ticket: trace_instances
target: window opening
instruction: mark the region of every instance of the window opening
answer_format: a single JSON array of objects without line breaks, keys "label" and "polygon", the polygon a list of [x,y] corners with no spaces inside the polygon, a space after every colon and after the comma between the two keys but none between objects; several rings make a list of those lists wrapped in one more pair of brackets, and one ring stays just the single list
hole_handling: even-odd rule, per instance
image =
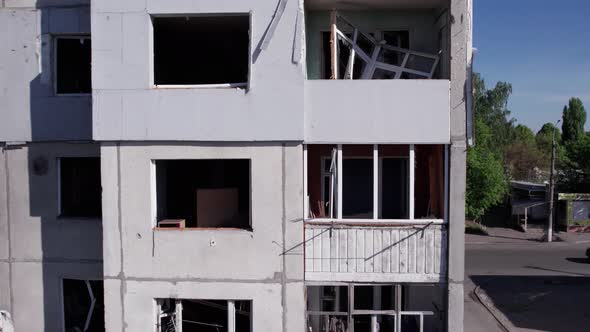
[{"label": "window opening", "polygon": [[234,14],[232,15],[209,15],[197,16],[153,17],[154,77],[154,85],[191,85],[226,84],[230,86],[241,87],[246,86],[249,74],[250,52],[250,18],[248,14]]},{"label": "window opening", "polygon": [[65,332],[94,332],[105,331],[104,324],[103,282],[94,280],[83,280],[63,279],[63,294],[64,316]]},{"label": "window opening", "polygon": [[55,81],[57,94],[86,94],[91,93],[91,41],[90,36],[61,36],[55,38],[55,51],[56,55],[55,62],[55,66],[56,76]]},{"label": "window opening", "polygon": [[100,158],[96,157],[65,157],[58,160],[59,168],[59,212],[61,217],[84,217],[93,218],[102,217],[101,186]]},{"label": "window opening", "polygon": [[250,228],[250,208],[251,204],[250,191],[250,159],[205,159],[201,160],[155,160],[156,174],[157,228],[239,228],[246,229]]},{"label": "window opening", "polygon": [[157,302],[159,309],[158,325],[157,328],[158,332],[247,332],[251,331],[251,311],[252,302],[243,300],[238,301],[228,300],[173,299],[159,299]]},{"label": "window opening", "polygon": [[310,286],[306,287],[307,297],[307,332],[344,332],[349,331],[349,326],[353,326],[355,332],[383,331],[402,332],[443,331],[444,323],[444,288],[438,285],[367,284],[361,285],[350,284],[337,286]]}]

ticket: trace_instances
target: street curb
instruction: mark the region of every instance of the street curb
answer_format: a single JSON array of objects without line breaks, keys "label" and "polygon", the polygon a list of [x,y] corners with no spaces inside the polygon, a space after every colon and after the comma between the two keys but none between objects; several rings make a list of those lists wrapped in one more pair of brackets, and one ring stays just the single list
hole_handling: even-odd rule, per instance
[{"label": "street curb", "polygon": [[473,292],[476,297],[479,301],[492,315],[498,323],[502,329],[506,332],[512,332],[517,331],[513,325],[505,315],[501,311],[497,309],[493,302],[484,290],[481,289],[480,286],[476,286]]}]

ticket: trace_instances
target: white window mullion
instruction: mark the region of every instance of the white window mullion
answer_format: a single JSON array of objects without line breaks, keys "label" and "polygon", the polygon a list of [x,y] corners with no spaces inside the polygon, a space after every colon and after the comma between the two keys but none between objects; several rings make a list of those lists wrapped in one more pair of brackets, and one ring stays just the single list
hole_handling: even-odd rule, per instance
[{"label": "white window mullion", "polygon": [[448,201],[449,197],[448,198],[449,190],[449,146],[445,144],[444,149],[444,176],[443,174],[444,180],[444,190],[443,194],[444,200],[444,222],[448,223],[449,221]]},{"label": "white window mullion", "polygon": [[337,175],[337,200],[336,204],[337,208],[337,219],[342,219],[342,202],[343,194],[342,190],[343,184],[342,185],[343,175],[343,161],[342,148],[342,144],[338,144],[337,149],[337,165],[336,169]]},{"label": "white window mullion", "polygon": [[415,220],[414,211],[415,197],[414,193],[415,175],[415,147],[413,143],[409,147],[409,220]]},{"label": "white window mullion", "polygon": [[379,162],[379,157],[378,146],[376,143],[373,147],[373,219],[375,220],[379,219]]},{"label": "white window mullion", "polygon": [[236,316],[235,307],[235,301],[231,300],[228,300],[227,303],[228,308],[227,312],[228,318],[228,327],[227,331],[230,332],[235,332],[235,320]]},{"label": "white window mullion", "polygon": [[[304,215],[303,220],[309,218],[309,205],[308,182],[308,164],[307,160],[308,156],[308,152],[307,145],[303,145],[303,182],[304,202],[303,207],[304,211]],[[323,173],[322,174],[322,180],[323,178]],[[323,195],[322,198],[323,200]],[[323,167],[322,170],[323,171]]]},{"label": "white window mullion", "polygon": [[182,300],[178,299],[176,301],[175,311],[176,309],[176,331],[178,332],[182,332],[182,326],[183,318],[182,313],[183,309],[182,304]]}]

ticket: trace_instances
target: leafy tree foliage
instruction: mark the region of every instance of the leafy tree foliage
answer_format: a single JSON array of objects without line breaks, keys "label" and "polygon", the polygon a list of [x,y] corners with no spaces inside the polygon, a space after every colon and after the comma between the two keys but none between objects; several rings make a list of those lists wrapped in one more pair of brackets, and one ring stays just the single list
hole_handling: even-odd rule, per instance
[{"label": "leafy tree foliage", "polygon": [[563,134],[563,139],[567,145],[568,144],[577,141],[585,136],[584,126],[585,124],[587,115],[584,107],[582,101],[578,98],[570,98],[568,105],[564,106],[563,113],[563,122],[562,126]]},{"label": "leafy tree foliage", "polygon": [[526,145],[534,145],[535,143],[535,135],[533,131],[528,127],[520,124],[515,127],[514,133],[515,131],[515,139],[516,141]]}]

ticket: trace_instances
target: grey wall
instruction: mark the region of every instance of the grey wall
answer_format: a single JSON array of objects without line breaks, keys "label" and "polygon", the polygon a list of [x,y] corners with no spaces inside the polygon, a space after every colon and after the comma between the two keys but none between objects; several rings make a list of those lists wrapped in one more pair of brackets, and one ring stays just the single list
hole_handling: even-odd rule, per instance
[{"label": "grey wall", "polygon": [[421,143],[448,144],[450,139],[449,94],[449,81],[445,80],[311,80],[305,82],[305,143]]},{"label": "grey wall", "polygon": [[[57,143],[31,143],[1,149],[0,160],[0,211],[0,240],[2,244],[0,248],[0,307],[8,309],[12,314],[15,324],[16,330],[31,331],[62,331],[62,313],[61,278],[102,279],[102,227],[100,219],[66,219],[58,218],[58,179],[56,166],[58,157],[99,156],[98,145]],[[42,158],[48,161],[47,172],[43,174],[35,173],[33,169],[33,162]]]},{"label": "grey wall", "polygon": [[[302,233],[302,146],[274,144],[164,144],[104,143],[101,148],[102,164],[104,240],[104,262],[107,331],[143,331],[155,327],[154,298],[241,299],[253,299],[254,330],[301,331],[304,323]],[[159,159],[200,159],[251,158],[251,191],[252,231],[240,230],[154,230],[152,216],[154,203],[151,194],[155,181],[151,180],[151,161]]]},{"label": "grey wall", "polygon": [[[303,69],[298,56],[294,54],[294,41],[302,38],[295,26],[299,5],[297,1],[289,1],[268,48],[260,53],[256,51],[276,9],[276,2],[250,0],[234,1],[203,0],[194,2],[179,0],[160,1],[156,0],[128,0],[123,4],[117,0],[94,1],[92,8],[93,54],[94,140],[113,140],[248,141],[267,140],[282,141],[303,140]],[[249,90],[197,88],[177,89],[152,87],[152,38],[150,15],[173,14],[227,13],[252,13],[250,86]]]},{"label": "grey wall", "polygon": [[7,0],[0,7],[0,31],[11,32],[0,34],[0,110],[0,141],[20,141],[87,140],[92,138],[91,96],[59,96],[54,93],[53,82],[53,37],[59,35],[90,33],[90,9],[87,1],[23,1]]}]

